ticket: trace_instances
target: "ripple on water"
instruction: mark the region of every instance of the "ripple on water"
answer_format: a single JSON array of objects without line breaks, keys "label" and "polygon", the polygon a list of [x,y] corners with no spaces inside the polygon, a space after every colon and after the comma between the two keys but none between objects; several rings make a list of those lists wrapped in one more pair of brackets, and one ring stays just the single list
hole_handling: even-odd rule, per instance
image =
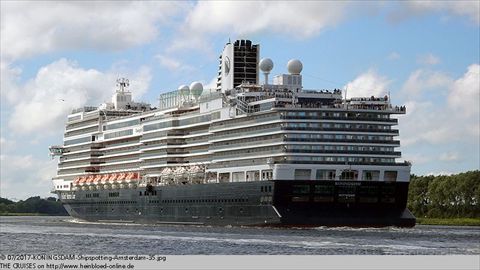
[{"label": "ripple on water", "polygon": [[284,228],[195,226],[173,225],[149,225],[129,223],[115,223],[87,222],[65,217],[1,217],[0,222],[0,253],[72,253],[95,254],[252,254],[325,254],[329,255],[350,254],[443,254],[480,254],[480,246],[471,239],[480,239],[480,227],[418,226],[414,228],[398,228],[394,227],[376,228],[325,227],[309,228]]}]

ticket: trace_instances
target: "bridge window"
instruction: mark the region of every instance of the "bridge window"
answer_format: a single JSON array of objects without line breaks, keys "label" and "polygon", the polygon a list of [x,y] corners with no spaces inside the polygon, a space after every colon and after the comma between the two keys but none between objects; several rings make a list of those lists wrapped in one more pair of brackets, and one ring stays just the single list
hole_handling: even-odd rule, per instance
[{"label": "bridge window", "polygon": [[354,170],[345,170],[347,171],[343,171],[340,177],[341,180],[357,180],[358,178],[358,171]]}]

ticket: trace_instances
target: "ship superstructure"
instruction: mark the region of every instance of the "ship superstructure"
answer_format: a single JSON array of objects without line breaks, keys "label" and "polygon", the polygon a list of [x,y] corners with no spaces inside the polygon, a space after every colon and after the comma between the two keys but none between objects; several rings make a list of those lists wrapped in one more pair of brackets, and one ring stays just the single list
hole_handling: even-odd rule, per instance
[{"label": "ship superstructure", "polygon": [[[303,90],[301,73],[303,66],[299,60],[292,60],[287,64],[288,73],[275,76],[271,85],[267,78],[274,64],[269,58],[258,62],[260,46],[244,40],[226,44],[220,59],[219,75],[216,89],[204,89],[200,82],[180,86],[178,90],[160,94],[158,108],[152,108],[149,104],[133,102],[127,89],[128,81],[120,80],[112,101],[97,107],[87,107],[74,111],[68,116],[63,145],[50,147],[52,154],[60,156],[57,175],[53,180],[55,190],[72,216],[88,220],[200,224],[267,225],[313,226],[320,225],[388,225],[413,226],[416,221],[405,206],[411,167],[408,162],[396,162],[401,156],[399,151],[398,130],[394,128],[399,121],[391,115],[404,114],[406,108],[391,105],[389,97],[342,98],[342,90]],[[265,81],[259,84],[259,70],[265,74]]]}]

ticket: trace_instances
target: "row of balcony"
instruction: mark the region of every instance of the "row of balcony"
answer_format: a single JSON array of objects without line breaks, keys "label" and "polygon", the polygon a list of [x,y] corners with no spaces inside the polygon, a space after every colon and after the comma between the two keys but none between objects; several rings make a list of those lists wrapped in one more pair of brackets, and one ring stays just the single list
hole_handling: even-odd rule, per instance
[{"label": "row of balcony", "polygon": [[367,128],[322,128],[302,127],[290,127],[286,126],[288,127],[283,127],[284,130],[295,130],[316,131],[336,131],[357,132],[365,132],[384,133],[395,134],[398,135],[399,131],[398,130],[390,129]]},{"label": "row of balcony", "polygon": [[364,121],[385,122],[393,123],[397,124],[398,123],[398,119],[392,118],[384,118],[364,117],[343,117],[323,116],[307,116],[309,115],[301,116],[292,116],[286,115],[281,117],[283,119],[302,119],[323,120],[333,120],[354,121]]}]

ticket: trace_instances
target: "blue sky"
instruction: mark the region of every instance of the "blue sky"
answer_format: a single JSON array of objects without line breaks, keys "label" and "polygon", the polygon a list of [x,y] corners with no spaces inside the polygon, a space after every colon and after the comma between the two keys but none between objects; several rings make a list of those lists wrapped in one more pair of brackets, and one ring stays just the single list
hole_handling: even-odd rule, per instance
[{"label": "blue sky", "polygon": [[56,162],[48,157],[48,145],[61,144],[64,121],[68,112],[74,107],[99,104],[110,97],[117,77],[129,77],[134,97],[155,104],[159,94],[197,80],[208,84],[215,78],[218,66],[218,56],[228,39],[247,38],[261,45],[261,55],[274,60],[273,74],[285,73],[288,59],[297,58],[303,62],[304,87],[309,89],[348,88],[348,96],[381,95],[390,92],[394,104],[407,106],[407,115],[399,116],[402,158],[413,162],[412,172],[416,174],[445,174],[479,169],[480,45],[480,1],[328,2],[219,2],[83,2],[17,2],[1,1],[1,169],[0,196],[19,199],[34,195],[48,196],[51,186],[49,178],[55,174]]}]

